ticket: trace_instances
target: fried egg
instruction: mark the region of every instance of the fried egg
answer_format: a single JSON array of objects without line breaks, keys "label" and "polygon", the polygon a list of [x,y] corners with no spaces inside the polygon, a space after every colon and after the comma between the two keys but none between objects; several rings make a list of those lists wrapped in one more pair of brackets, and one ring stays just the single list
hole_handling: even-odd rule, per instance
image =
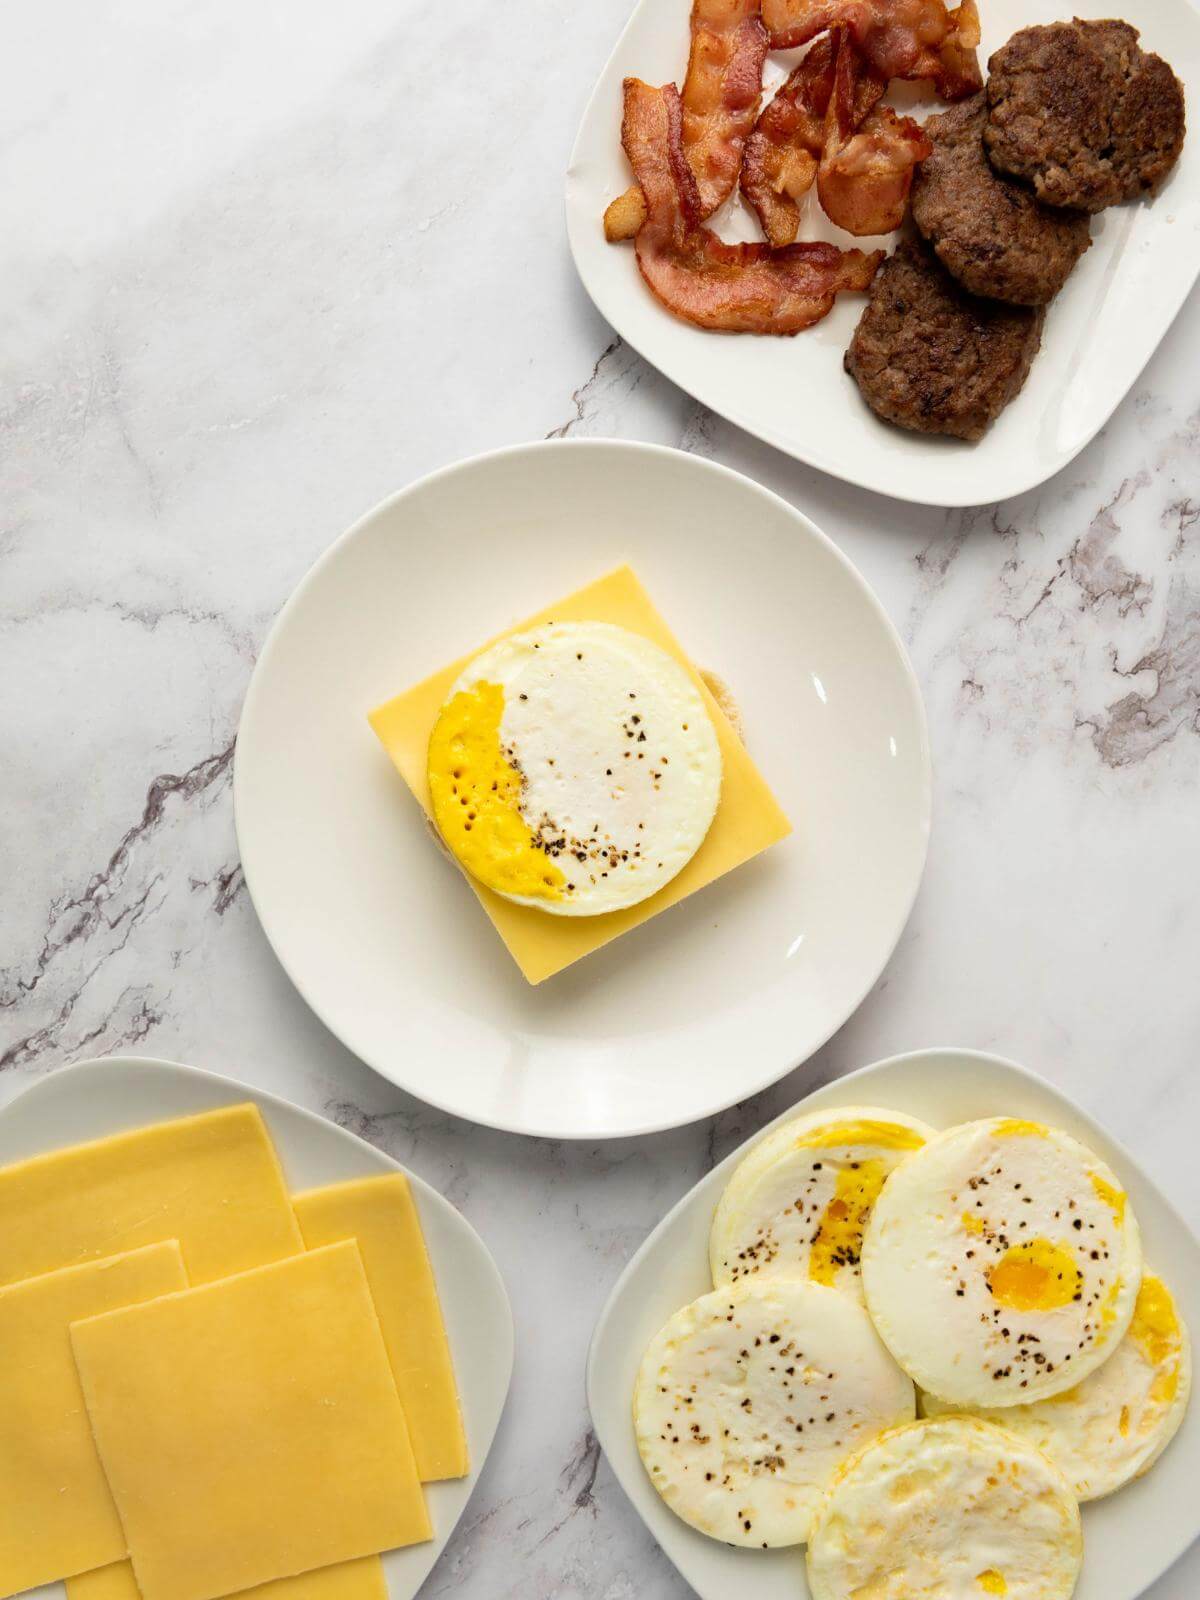
[{"label": "fried egg", "polygon": [[593,915],[634,906],[668,883],[692,858],[707,835],[721,795],[722,761],[717,735],[700,691],[678,662],[649,640],[609,623],[558,623],[506,638],[475,658],[459,678],[438,717],[428,748],[428,777],[434,822],[459,864],[478,881],[511,901],[565,916]]},{"label": "fried egg", "polygon": [[904,1114],[871,1107],[847,1107],[803,1116],[781,1126],[757,1144],[735,1170],[715,1211],[710,1238],[710,1262],[714,1284],[736,1283],[754,1275],[804,1277],[862,1298],[859,1262],[864,1225],[890,1171],[934,1134],[932,1128]]},{"label": "fried egg", "polygon": [[1131,1207],[1114,1174],[1076,1139],[1035,1122],[998,1118],[960,1125],[934,1137],[891,1174],[867,1223],[861,1258],[866,1306],[891,1353],[921,1388],[961,1407],[1021,1404],[1070,1389],[1102,1363],[1120,1343],[1132,1317],[1141,1278],[1140,1234]]},{"label": "fried egg", "polygon": [[992,1595],[1014,1600],[1067,1600],[1075,1588],[1083,1555],[1079,1509],[1066,1478],[1048,1458],[1024,1440],[976,1417],[952,1416],[896,1428],[869,1443],[844,1465],[824,1494],[815,1515],[807,1555],[809,1584],[815,1600],[985,1600]]},{"label": "fried egg", "polygon": [[[1109,1494],[1148,1471],[1172,1439],[1182,1420],[1190,1392],[1191,1367],[1188,1335],[1165,1283],[1147,1272],[1144,1276],[1128,1331],[1109,1359],[1081,1383],[1059,1395],[1027,1405],[982,1411],[981,1415],[1028,1440],[1049,1455],[1064,1472],[1079,1500],[1092,1500]],[[927,1415],[940,1415],[947,1409],[944,1403],[926,1394],[921,1401]]]},{"label": "fried egg", "polygon": [[887,1354],[862,1306],[833,1290],[801,1280],[753,1279],[706,1294],[674,1315],[651,1342],[642,1361],[634,1396],[634,1422],[639,1451],[655,1488],[675,1513],[699,1531],[731,1544],[767,1548],[804,1542],[817,1496],[840,1461],[870,1437],[915,1413],[914,1387]]}]

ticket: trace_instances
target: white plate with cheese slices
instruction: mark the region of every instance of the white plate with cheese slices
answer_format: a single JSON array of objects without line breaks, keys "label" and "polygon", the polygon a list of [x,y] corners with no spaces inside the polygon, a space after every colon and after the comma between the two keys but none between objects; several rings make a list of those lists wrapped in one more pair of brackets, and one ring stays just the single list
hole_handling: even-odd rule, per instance
[{"label": "white plate with cheese slices", "polygon": [[[1193,125],[1175,171],[1153,201],[1113,207],[1093,220],[1093,243],[1048,312],[1043,341],[1024,389],[978,444],[902,431],[870,413],[841,362],[866,301],[861,294],[843,294],[827,319],[793,337],[710,333],[675,318],[656,301],[640,278],[631,244],[607,244],[601,223],[604,209],[630,185],[630,171],[620,143],[622,79],[633,75],[655,85],[682,81],[688,50],[688,0],[640,0],[602,72],[582,119],[565,178],[568,241],[582,282],[601,314],[620,336],[701,404],[796,458],[855,485],[917,503],[960,507],[1004,499],[1034,487],[1065,467],[1095,436],[1133,385],[1175,319],[1200,272],[1200,140]],[[1200,14],[1189,0],[1128,0],[1069,4],[1064,0],[979,0],[982,28],[981,64],[1016,31],[1030,25],[1082,18],[1122,17],[1141,30],[1143,47],[1166,58],[1184,85],[1194,123],[1200,79]],[[763,238],[757,221],[736,192],[709,224],[730,242]],[[855,241],[826,222],[810,193],[799,236],[874,247],[891,239]],[[772,93],[799,57],[795,53],[767,55],[764,92]],[[904,108],[919,118],[943,106],[906,95]]]},{"label": "white plate with cheese slices", "polygon": [[[290,1191],[402,1171],[388,1156],[323,1118],[230,1079],[187,1066],[145,1058],[115,1057],[63,1067],[33,1085],[0,1112],[0,1165],[171,1119],[250,1101],[259,1108],[279,1154]],[[382,1559],[390,1600],[413,1600],[445,1548],[478,1481],[500,1421],[511,1380],[514,1342],[511,1310],[500,1274],[479,1236],[442,1196],[413,1174],[408,1174],[435,1277],[457,1382],[471,1466],[466,1477],[424,1485],[433,1539],[385,1554]],[[62,1597],[62,1587],[56,1584],[37,1592]]]},{"label": "white plate with cheese slices", "polygon": [[[713,1215],[735,1169],[771,1131],[804,1115],[854,1107],[886,1108],[938,1129],[990,1117],[1028,1119],[1071,1134],[1117,1173],[1140,1224],[1145,1260],[1169,1285],[1183,1324],[1200,1329],[1200,1242],[1131,1156],[1075,1104],[1046,1081],[999,1057],[964,1050],[921,1051],[867,1066],[809,1095],[714,1169],[666,1216],[625,1268],[597,1324],[588,1360],[587,1385],[592,1418],[605,1456],[640,1517],[701,1600],[723,1600],[733,1593],[759,1600],[804,1600],[809,1594],[803,1548],[737,1548],[700,1533],[669,1509],[644,1469],[635,1436],[631,1404],[644,1353],[653,1337],[681,1308],[713,1288],[709,1252]],[[1194,1399],[1177,1432],[1146,1476],[1082,1507],[1084,1559],[1074,1600],[1135,1600],[1181,1556],[1200,1532],[1200,1407]],[[1154,1594],[1172,1600],[1191,1594],[1200,1571],[1200,1552],[1193,1551]]]},{"label": "white plate with cheese slices", "polygon": [[[473,1121],[531,1135],[592,1139],[638,1134],[688,1123],[741,1099],[795,1068],[849,1017],[879,976],[909,915],[924,866],[930,818],[930,760],[922,697],[899,637],[860,575],[801,512],[738,474],[677,451],[612,441],[566,441],[513,448],[453,466],[401,492],[348,531],[299,585],[268,636],[246,698],[234,764],[237,835],[249,890],[267,936],[290,978],[324,1023],[368,1065],[424,1100]],[[462,657],[575,591],[601,597],[613,622],[645,592],[675,635],[669,642],[720,729],[725,772],[715,821],[693,861],[644,907],[666,906],[544,981],[528,981],[504,947],[515,908],[478,891],[440,845],[416,796],[425,782],[430,727],[408,728],[403,779],[387,756],[382,705],[438,704]],[[742,848],[746,812],[726,810],[726,791],[753,784],[752,763],[792,827],[753,861]],[[747,861],[682,899],[675,892],[719,838],[725,859]],[[516,908],[556,939],[585,940],[587,918]],[[740,709],[743,742],[695,670],[718,673]]]}]

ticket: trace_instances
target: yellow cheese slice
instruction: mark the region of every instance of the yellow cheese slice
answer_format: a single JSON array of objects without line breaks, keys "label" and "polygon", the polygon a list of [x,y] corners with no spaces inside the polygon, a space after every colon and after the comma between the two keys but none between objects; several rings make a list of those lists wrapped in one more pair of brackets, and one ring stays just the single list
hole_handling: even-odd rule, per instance
[{"label": "yellow cheese slice", "polygon": [[468,1457],[451,1359],[433,1273],[407,1178],[399,1173],[333,1185],[294,1196],[293,1203],[306,1246],[314,1248],[352,1237],[357,1240],[409,1429],[420,1479],[427,1481],[459,1477],[468,1472]]},{"label": "yellow cheese slice", "polygon": [[[388,1592],[379,1555],[373,1555],[356,1560],[273,1581],[239,1593],[230,1600],[387,1600]],[[122,1561],[67,1579],[67,1600],[141,1600],[130,1562]]]},{"label": "yellow cheese slice", "polygon": [[74,1323],[70,1333],[93,1433],[124,1528],[138,1588],[145,1600],[213,1600],[263,1583],[426,1539],[432,1535],[404,1418],[357,1246],[350,1240],[139,1306]]},{"label": "yellow cheese slice", "polygon": [[122,1558],[127,1542],[95,1447],[72,1354],[69,1326],[76,1320],[184,1288],[186,1281],[178,1245],[173,1241],[40,1276],[0,1288],[0,1597]]},{"label": "yellow cheese slice", "polygon": [[297,1253],[303,1248],[274,1148],[257,1107],[241,1104],[68,1147],[0,1169],[0,1284],[167,1239],[178,1239],[190,1283],[199,1284]]},{"label": "yellow cheese slice", "polygon": [[[614,623],[651,640],[682,664],[702,695],[718,736],[723,763],[721,799],[712,825],[698,851],[676,877],[654,895],[632,907],[595,916],[561,917],[508,901],[468,876],[468,881],[528,981],[535,985],[752,858],[790,832],[789,822],[723,711],[629,567],[625,566],[504,631],[497,639],[552,621],[592,621]],[[369,713],[370,724],[427,816],[433,815],[427,776],[427,754],[430,734],[452,686],[472,658],[497,640],[493,640]]]}]

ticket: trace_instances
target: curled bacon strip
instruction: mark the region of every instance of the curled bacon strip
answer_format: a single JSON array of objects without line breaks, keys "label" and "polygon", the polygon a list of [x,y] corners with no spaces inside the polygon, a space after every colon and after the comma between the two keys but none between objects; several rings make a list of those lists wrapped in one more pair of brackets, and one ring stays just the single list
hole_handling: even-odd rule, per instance
[{"label": "curled bacon strip", "polygon": [[911,80],[932,79],[939,94],[948,101],[964,98],[983,87],[976,51],[981,37],[976,0],[962,0],[956,11],[949,11],[944,0],[762,0],[762,13],[774,50],[801,46],[833,27],[846,27],[870,67],[883,78]]},{"label": "curled bacon strip", "polygon": [[932,151],[919,125],[878,104],[887,82],[865,64],[846,29],[838,28],[819,38],[762,114],[747,144],[741,182],[743,194],[758,214],[770,243],[780,247],[795,240],[801,218],[798,202],[815,180],[822,206],[832,221],[857,236],[885,233],[901,226],[916,164]]},{"label": "curled bacon strip", "polygon": [[[825,121],[825,141],[817,176],[818,197],[829,219],[857,237],[889,233],[903,223],[916,164],[932,154],[932,145],[918,123],[872,101],[865,116],[861,59],[847,29],[840,32],[833,83]],[[881,82],[867,74],[867,81],[873,88]]]},{"label": "curled bacon strip", "polygon": [[650,289],[669,311],[686,321],[714,330],[786,334],[802,331],[828,314],[839,291],[867,289],[882,258],[882,252],[843,251],[824,242],[793,244],[779,251],[763,244],[727,245],[701,223],[703,201],[683,148],[681,101],[673,84],[658,90],[633,77],[624,83],[623,145],[646,200],[647,217],[636,238],[637,263]]},{"label": "curled bacon strip", "polygon": [[[767,34],[760,17],[760,0],[694,0],[691,13],[691,45],[682,94],[682,141],[697,185],[704,217],[710,215],[728,198],[737,184],[744,144],[758,117],[763,66],[768,46]],[[604,214],[605,237],[613,241],[634,236],[645,217],[645,202],[636,186],[614,200]]]},{"label": "curled bacon strip", "polygon": [[[818,38],[760,116],[746,145],[741,178],[742,192],[759,217],[769,242],[780,247],[795,240],[800,222],[799,201],[812,186],[828,144],[827,119],[842,58],[848,58],[853,47],[840,48],[840,29]],[[886,82],[870,71],[855,72],[849,112],[855,130],[886,90]],[[848,138],[843,129],[840,144]]]}]

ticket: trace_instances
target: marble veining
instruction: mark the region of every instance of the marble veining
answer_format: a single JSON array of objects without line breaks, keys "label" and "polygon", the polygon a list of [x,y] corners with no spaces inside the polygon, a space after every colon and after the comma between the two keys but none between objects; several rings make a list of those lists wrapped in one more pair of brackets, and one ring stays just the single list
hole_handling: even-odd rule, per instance
[{"label": "marble veining", "polygon": [[[637,1521],[600,1457],[583,1397],[583,1361],[592,1324],[622,1265],[663,1213],[707,1169],[805,1091],[873,1058],[930,1043],[994,1048],[1042,1070],[1118,1131],[1193,1223],[1200,1215],[1197,947],[1200,867],[1200,405],[1194,376],[1200,309],[1196,296],[1103,434],[1053,482],[1007,503],[953,513],[900,504],[838,484],[741,433],[668,384],[600,320],[573,276],[562,225],[562,170],[589,88],[625,19],[627,0],[567,9],[545,0],[472,16],[467,39],[450,14],[369,0],[255,9],[167,0],[152,12],[51,4],[4,17],[0,150],[11,212],[0,269],[6,330],[0,357],[0,697],[5,822],[0,839],[0,1103],[64,1061],[126,1049],[224,1070],[321,1112],[401,1160],[444,1192],[488,1239],[514,1296],[519,1358],[511,1403],[474,1500],[424,1592],[470,1600],[680,1600],[689,1592]],[[935,834],[926,882],[895,957],[860,1011],[819,1055],[778,1086],[706,1123],[657,1137],[590,1146],[526,1140],[467,1126],[396,1091],[351,1058],[305,1009],[269,953],[245,891],[232,825],[231,771],[240,700],[268,624],[302,573],[339,531],[388,492],[457,457],[519,440],[610,435],[670,444],[744,470],[807,511],[865,573],[908,643],[928,703],[936,769]],[[1200,1579],[1196,1550],[1153,1590],[1153,1600],[1189,1600]]]}]

